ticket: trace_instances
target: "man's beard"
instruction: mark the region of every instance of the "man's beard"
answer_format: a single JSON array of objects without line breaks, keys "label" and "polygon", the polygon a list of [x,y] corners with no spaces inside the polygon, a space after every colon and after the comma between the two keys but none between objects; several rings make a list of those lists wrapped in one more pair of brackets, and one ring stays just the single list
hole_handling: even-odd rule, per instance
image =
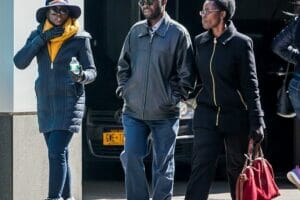
[{"label": "man's beard", "polygon": [[161,14],[163,10],[161,3],[159,3],[153,14],[149,16],[145,16],[146,19],[149,20],[157,19]]}]

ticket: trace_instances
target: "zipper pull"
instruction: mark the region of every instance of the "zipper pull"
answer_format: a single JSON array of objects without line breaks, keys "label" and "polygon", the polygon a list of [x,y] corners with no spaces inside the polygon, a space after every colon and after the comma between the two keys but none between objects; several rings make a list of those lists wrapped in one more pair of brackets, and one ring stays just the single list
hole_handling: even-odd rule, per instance
[{"label": "zipper pull", "polygon": [[213,43],[216,44],[217,42],[217,38],[214,37],[214,39]]},{"label": "zipper pull", "polygon": [[53,62],[51,62],[51,64],[50,69],[53,70]]},{"label": "zipper pull", "polygon": [[154,35],[153,33],[150,37],[150,44],[152,44],[153,39]]}]

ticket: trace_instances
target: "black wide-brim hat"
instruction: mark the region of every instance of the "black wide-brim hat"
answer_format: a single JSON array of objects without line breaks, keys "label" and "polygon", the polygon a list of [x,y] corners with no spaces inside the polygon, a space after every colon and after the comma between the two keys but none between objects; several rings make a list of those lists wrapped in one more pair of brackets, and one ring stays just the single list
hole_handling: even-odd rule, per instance
[{"label": "black wide-brim hat", "polygon": [[73,5],[69,4],[68,0],[47,0],[45,6],[38,9],[36,13],[36,20],[40,23],[42,23],[46,18],[46,14],[49,8],[57,6],[63,6],[68,8],[69,10],[69,16],[72,18],[76,18],[80,17],[81,13],[81,9],[79,6],[75,5]]}]

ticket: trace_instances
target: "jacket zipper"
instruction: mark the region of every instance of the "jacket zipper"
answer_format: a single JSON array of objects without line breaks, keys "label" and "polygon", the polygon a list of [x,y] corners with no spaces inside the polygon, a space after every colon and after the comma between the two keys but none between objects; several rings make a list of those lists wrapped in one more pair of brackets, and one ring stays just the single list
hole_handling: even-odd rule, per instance
[{"label": "jacket zipper", "polygon": [[246,102],[245,102],[243,97],[239,90],[237,90],[238,96],[239,94],[240,99],[246,110],[248,110],[248,108]]},{"label": "jacket zipper", "polygon": [[56,58],[59,54],[61,50],[64,45],[65,44],[62,44],[56,55],[55,59],[52,61],[51,60],[50,55],[48,50],[47,49],[49,58],[51,64],[50,65],[50,69],[53,70],[54,68],[54,62]]},{"label": "jacket zipper", "polygon": [[216,126],[220,125],[219,124],[219,120],[221,108],[219,105],[218,108],[216,119]]},{"label": "jacket zipper", "polygon": [[217,105],[216,96],[215,80],[214,77],[212,69],[212,63],[215,53],[216,48],[217,40],[218,39],[214,38],[213,43],[214,43],[213,50],[210,60],[210,72],[212,80],[213,88],[213,98],[214,104],[218,109],[217,115],[216,118],[216,126],[220,125],[219,124],[219,116],[221,109],[221,107]]},{"label": "jacket zipper", "polygon": [[142,119],[144,119],[145,115],[146,100],[147,96],[148,82],[149,77],[148,76],[149,74],[150,62],[152,50],[152,44],[153,38],[155,33],[152,35],[150,35],[149,48],[150,46],[149,50],[150,49],[148,60],[147,68],[146,81],[145,90],[144,101],[143,110],[143,114]]},{"label": "jacket zipper", "polygon": [[48,49],[48,42],[46,46],[47,46],[48,57],[50,62],[50,70],[53,70],[54,69],[54,65],[53,67],[54,63],[53,65],[54,61],[55,60],[51,61],[51,57],[49,52]]}]

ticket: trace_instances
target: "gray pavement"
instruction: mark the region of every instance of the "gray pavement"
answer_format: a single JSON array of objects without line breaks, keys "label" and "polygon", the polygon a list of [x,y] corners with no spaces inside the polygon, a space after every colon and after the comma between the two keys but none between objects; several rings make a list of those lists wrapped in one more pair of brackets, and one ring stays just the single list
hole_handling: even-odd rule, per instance
[{"label": "gray pavement", "polygon": [[[83,196],[83,200],[124,200],[125,198],[124,183],[121,181],[84,181]],[[231,200],[230,196],[228,192],[229,190],[227,183],[224,180],[219,182],[214,182],[209,199],[210,200]],[[287,182],[283,182],[278,184],[280,189],[281,195],[274,200],[300,200],[300,191],[296,189],[292,185]],[[180,200],[184,199],[184,194],[186,185],[186,181],[176,181],[174,187],[174,195],[173,200]]]}]

